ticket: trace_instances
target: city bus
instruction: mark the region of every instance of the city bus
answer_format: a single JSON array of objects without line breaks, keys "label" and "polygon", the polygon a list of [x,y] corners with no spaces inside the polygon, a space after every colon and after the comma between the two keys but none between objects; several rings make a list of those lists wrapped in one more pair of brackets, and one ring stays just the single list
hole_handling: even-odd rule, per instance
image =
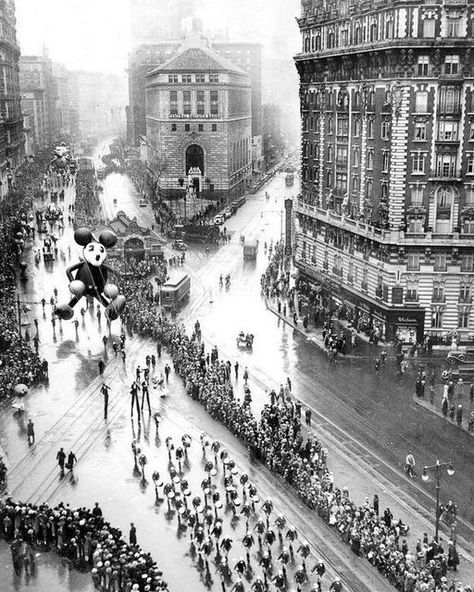
[{"label": "city bus", "polygon": [[161,302],[163,307],[177,309],[180,305],[182,301],[188,297],[190,292],[190,279],[187,274],[178,272],[171,275],[161,288]]}]

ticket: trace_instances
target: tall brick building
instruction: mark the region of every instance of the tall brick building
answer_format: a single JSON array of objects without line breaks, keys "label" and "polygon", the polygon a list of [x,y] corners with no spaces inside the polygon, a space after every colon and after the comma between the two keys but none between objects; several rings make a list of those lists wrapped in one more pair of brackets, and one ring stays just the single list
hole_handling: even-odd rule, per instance
[{"label": "tall brick building", "polygon": [[4,195],[12,178],[12,171],[22,162],[25,153],[24,146],[23,119],[20,104],[19,71],[18,63],[20,55],[20,50],[17,43],[16,34],[15,4],[13,0],[3,0],[0,4],[0,23],[1,27],[0,44],[0,55],[1,59],[0,70],[0,185],[0,197]]},{"label": "tall brick building", "polygon": [[377,329],[386,339],[421,340],[426,333],[438,340],[450,341],[453,335],[465,340],[474,338],[474,322],[472,304],[474,249],[474,25],[474,1],[466,0],[430,3],[412,0],[303,0],[299,24],[302,36],[302,51],[295,59],[300,78],[302,137],[302,192],[296,204],[296,264],[302,275],[322,291],[323,298],[362,329]]},{"label": "tall brick building", "polygon": [[183,42],[179,51],[168,61],[148,75],[146,90],[147,115],[146,113],[147,161],[157,187],[158,196],[163,199],[172,199],[184,197],[186,183],[191,179],[200,197],[211,199],[221,199],[242,193],[252,172],[251,146],[252,136],[251,93],[249,77],[245,72],[210,48],[204,38],[199,35],[194,35]]}]

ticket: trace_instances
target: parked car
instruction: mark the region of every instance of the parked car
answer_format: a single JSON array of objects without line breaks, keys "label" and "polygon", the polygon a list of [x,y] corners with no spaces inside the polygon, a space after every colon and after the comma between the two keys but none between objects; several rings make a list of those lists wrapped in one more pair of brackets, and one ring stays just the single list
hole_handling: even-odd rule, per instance
[{"label": "parked car", "polygon": [[223,216],[221,215],[216,215],[214,219],[214,224],[219,226],[223,224],[224,224],[225,220]]},{"label": "parked car", "polygon": [[226,208],[223,212],[224,219],[227,219],[231,217],[233,213],[231,209],[232,208]]},{"label": "parked car", "polygon": [[172,244],[173,249],[183,251],[187,250],[187,246],[184,242],[184,241],[180,239],[176,239]]}]

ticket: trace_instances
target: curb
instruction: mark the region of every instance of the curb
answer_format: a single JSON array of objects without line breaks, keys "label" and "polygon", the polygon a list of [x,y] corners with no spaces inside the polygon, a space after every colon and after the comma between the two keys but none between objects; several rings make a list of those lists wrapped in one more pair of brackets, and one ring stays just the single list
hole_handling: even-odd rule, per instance
[{"label": "curb", "polygon": [[[285,323],[296,331],[301,335],[308,341],[316,345],[319,349],[327,354],[328,353],[325,347],[315,339],[313,338],[307,333],[297,325],[295,325],[283,315],[273,308],[268,302],[267,298],[264,297],[266,308]],[[344,359],[357,359],[357,356],[344,354],[340,354],[337,358],[337,362]]]},{"label": "curb", "polygon": [[441,411],[437,410],[435,406],[429,403],[425,399],[418,397],[415,393],[412,396],[413,401],[419,406],[427,410],[431,413],[444,420],[447,424],[451,425],[457,429],[462,431],[468,434],[469,436],[474,437],[474,432],[469,432],[466,427],[459,427],[456,422],[444,417]]}]

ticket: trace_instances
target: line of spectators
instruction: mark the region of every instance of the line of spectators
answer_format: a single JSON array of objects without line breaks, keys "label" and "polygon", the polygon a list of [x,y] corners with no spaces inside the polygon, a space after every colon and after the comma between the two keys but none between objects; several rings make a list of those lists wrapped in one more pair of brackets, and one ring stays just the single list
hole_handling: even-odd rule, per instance
[{"label": "line of spectators", "polygon": [[[183,380],[188,394],[203,404],[210,415],[224,424],[260,459],[274,472],[290,484],[308,507],[316,510],[323,520],[339,532],[342,540],[351,546],[352,551],[370,562],[400,590],[407,592],[443,591],[448,590],[446,579],[448,568],[456,569],[459,561],[455,543],[450,541],[447,551],[436,540],[429,541],[427,536],[417,542],[416,548],[410,550],[403,536],[407,529],[401,520],[395,521],[389,508],[380,516],[378,498],[359,507],[351,498],[347,489],[337,487],[326,463],[326,451],[314,435],[305,436],[301,418],[301,405],[283,392],[270,392],[270,403],[265,406],[259,420],[253,415],[250,405],[251,396],[246,396],[242,402],[236,399],[231,381],[232,367],[231,362],[219,361],[216,347],[209,355],[199,339],[200,331],[195,331],[190,338],[183,327],[179,327],[165,317],[157,315],[139,280],[122,289],[127,298],[126,316],[128,327],[142,335],[154,338],[169,348],[175,370]],[[471,591],[468,586],[458,590]]]},{"label": "line of spectators", "polygon": [[113,527],[103,518],[102,511],[98,504],[91,510],[84,507],[74,510],[62,503],[52,508],[47,504],[39,505],[16,503],[9,498],[4,501],[0,500],[0,536],[10,543],[13,563],[16,574],[20,576],[23,570],[30,573],[35,570],[35,551],[53,550],[66,560],[76,569],[91,572],[95,587],[100,590],[112,592],[127,592],[134,591],[147,592],[166,591],[168,587],[161,572],[149,553],[144,552],[136,542],[128,544],[121,530]]}]

